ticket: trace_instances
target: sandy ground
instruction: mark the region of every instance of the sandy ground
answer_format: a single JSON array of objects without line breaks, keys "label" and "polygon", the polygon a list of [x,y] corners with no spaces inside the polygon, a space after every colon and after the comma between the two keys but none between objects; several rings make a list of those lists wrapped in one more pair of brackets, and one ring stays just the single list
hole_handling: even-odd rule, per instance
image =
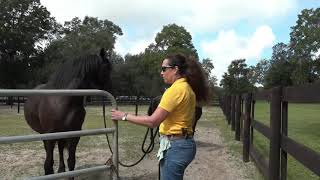
[{"label": "sandy ground", "polygon": [[[253,163],[243,163],[241,155],[234,156],[227,147],[218,129],[212,126],[208,127],[201,126],[197,126],[195,138],[197,145],[197,153],[195,158],[186,170],[184,180],[241,180],[252,179],[252,174],[255,170]],[[31,177],[36,175],[43,174],[42,164],[45,156],[42,143],[38,142],[36,143],[30,143],[30,145],[23,146],[23,149],[19,149],[20,144],[14,145],[6,145],[0,151],[0,180],[24,179],[27,177]],[[125,180],[158,180],[158,163],[156,159],[156,155],[157,147],[155,150],[136,166],[128,168],[120,166],[120,179]],[[89,150],[80,148],[77,152],[77,169],[81,169],[89,166],[102,165],[111,154],[107,149],[95,148]],[[75,178],[77,180],[92,180],[106,179],[108,173],[101,173],[99,174],[91,175]],[[125,158],[121,156],[124,153],[120,148],[120,153],[120,158]],[[136,159],[140,158],[140,154],[136,154]],[[105,141],[105,139],[99,139],[96,141]],[[57,160],[55,166],[55,171],[57,168]],[[57,159],[58,155],[56,151],[55,156]],[[136,148],[132,151],[135,152]]]},{"label": "sandy ground", "polygon": [[[233,156],[229,151],[225,145],[218,129],[203,127],[197,127],[195,138],[197,145],[197,153],[194,160],[186,170],[184,180],[243,180],[248,179],[248,172],[253,171],[254,167],[252,163],[243,163],[240,157]],[[12,172],[26,172],[31,171],[37,174],[42,174],[42,160],[44,155],[41,146],[43,144],[38,144],[40,150],[28,150],[26,149],[18,154],[15,151],[6,153],[6,155],[0,153],[0,171],[4,170],[3,167],[6,166],[5,170],[12,173],[2,176],[0,179],[20,179],[13,175]],[[155,150],[151,155],[147,155],[143,161],[134,167],[127,168],[120,166],[120,179],[125,180],[158,180],[158,168],[157,161],[155,157],[156,150]],[[88,163],[92,165],[92,162],[97,162],[97,166],[106,160],[94,154],[99,154],[105,157],[110,157],[110,153],[102,149],[96,149],[89,152],[81,151],[77,153],[77,169],[85,168]],[[98,174],[75,178],[80,180],[95,179],[93,180],[102,179],[106,179],[107,174],[105,173]],[[29,164],[28,168],[22,168],[20,164],[25,164]],[[137,158],[141,157],[137,154]],[[12,162],[9,165],[8,162]],[[26,177],[25,174],[22,176]]]},{"label": "sandy ground", "polygon": [[[246,172],[254,168],[251,162],[246,164],[242,163],[240,158],[232,156],[228,151],[221,138],[220,133],[218,129],[211,128],[197,127],[197,133],[195,138],[197,145],[197,153],[195,158],[186,170],[185,175],[185,180],[243,180],[248,179]],[[154,158],[149,157],[149,158],[143,161],[138,165],[129,169],[121,167],[120,170],[121,179],[128,180],[154,180],[158,179],[158,171],[157,160]]]}]

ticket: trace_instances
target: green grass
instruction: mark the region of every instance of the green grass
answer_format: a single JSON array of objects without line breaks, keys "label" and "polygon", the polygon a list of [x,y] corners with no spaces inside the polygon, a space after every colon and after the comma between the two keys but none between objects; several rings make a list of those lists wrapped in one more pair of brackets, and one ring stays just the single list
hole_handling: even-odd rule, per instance
[{"label": "green grass", "polygon": [[[5,158],[8,156],[14,156],[18,158],[28,155],[29,151],[35,155],[42,156],[42,161],[38,156],[36,160],[27,159],[31,161],[28,162],[22,161],[22,163],[13,165],[11,161],[3,161],[2,164],[12,164],[6,167],[1,167],[1,161],[0,164],[0,177],[7,179],[17,179],[17,177],[28,177],[43,174],[42,166],[44,157],[43,142],[32,142],[30,143],[18,143],[10,145],[0,145],[0,152],[6,154]],[[141,149],[141,144],[147,128],[120,121],[119,124],[119,132],[120,160],[126,164],[134,162],[140,158],[142,154]],[[230,132],[230,127],[226,123],[225,118],[222,113],[220,108],[214,107],[203,107],[203,114],[198,124],[199,127],[218,127],[223,135],[225,144],[227,144],[231,154],[239,159],[239,167],[246,166],[248,165],[241,162],[242,156],[242,146],[240,142],[234,141],[234,134]],[[28,126],[24,119],[23,109],[19,115],[15,106],[12,110],[6,106],[0,106],[0,136],[7,136],[33,134],[34,133]],[[97,154],[102,161],[110,155],[105,136],[101,135],[97,136],[90,136],[82,137],[79,144],[77,153],[88,153],[93,154],[96,149],[103,150],[101,151],[106,153],[103,155]],[[82,129],[104,128],[102,113],[102,108],[91,106],[86,107],[87,115]],[[257,170],[250,171],[246,175],[249,179],[260,180],[261,178]],[[135,114],[135,106],[120,106],[118,109]],[[110,107],[106,108],[107,127],[112,127],[112,121],[110,121]],[[139,106],[139,114],[146,114],[147,110],[147,106]],[[148,158],[154,158],[158,147],[158,142],[156,142],[155,150],[150,154]],[[86,164],[82,161],[80,156],[79,163]],[[55,162],[57,162],[57,151],[55,157]],[[99,163],[90,162],[89,163],[97,165]],[[55,163],[55,169],[57,169],[57,163]],[[109,135],[109,139],[111,140],[111,135]]]},{"label": "green grass", "polygon": [[[36,141],[34,142],[20,143],[0,145],[0,153],[6,156],[0,156],[0,179],[20,179],[17,177],[23,177],[23,178],[32,176],[43,175],[43,171],[42,168],[45,155],[42,141]],[[120,121],[119,123],[119,153],[120,161],[126,164],[130,164],[138,160],[142,155],[141,147],[147,128]],[[27,124],[24,119],[23,110],[18,114],[16,105],[11,110],[9,106],[0,106],[0,136],[10,136],[36,134]],[[95,150],[101,150],[97,153],[104,153],[96,155],[102,158],[88,162],[92,165],[100,165],[106,161],[110,157],[110,153],[105,135],[98,135],[96,136],[88,136],[82,137],[79,143],[77,154],[81,153],[86,154],[96,153]],[[87,114],[82,129],[89,129],[104,128],[104,124],[102,114],[102,107],[87,106],[86,109]],[[18,164],[16,163],[19,158],[29,160],[30,157],[26,157],[35,152],[38,159],[28,163],[23,161]],[[111,106],[106,107],[106,117],[107,127],[112,127],[113,123],[110,119],[111,115],[110,114]],[[119,108],[124,111],[134,114],[135,112],[135,106],[120,106]],[[139,114],[146,114],[147,110],[147,106],[139,106]],[[57,148],[55,148],[55,169],[57,169],[58,161]],[[155,157],[156,151],[158,148],[158,141],[156,141],[155,149],[149,156]],[[86,166],[79,160],[78,168]],[[109,139],[112,144],[112,136],[110,133]],[[150,142],[148,137],[146,144],[147,146]],[[99,161],[101,163],[95,163]]]},{"label": "green grass", "polygon": [[[320,153],[320,123],[319,119],[320,115],[320,104],[289,104],[289,122],[288,120],[289,137],[309,147]],[[119,133],[120,159],[126,163],[132,163],[142,155],[141,150],[141,143],[147,128],[123,122],[119,122]],[[242,143],[235,140],[234,133],[231,128],[227,123],[220,109],[216,107],[204,107],[202,119],[209,119],[205,121],[199,121],[198,126],[209,127],[213,126],[219,128],[221,134],[224,138],[224,142],[231,151],[228,152],[242,160]],[[0,136],[26,135],[34,133],[28,126],[24,120],[23,111],[18,115],[15,105],[13,109],[1,106],[0,109]],[[319,177],[307,169],[292,157],[288,155],[288,180],[319,180]],[[20,143],[9,145],[0,145],[0,153],[14,154],[18,157],[23,155],[23,151],[32,149],[41,152],[43,151],[43,147],[42,142],[33,142],[29,143]],[[105,149],[106,152],[109,152],[105,136],[100,135],[98,136],[92,136],[82,137],[79,146],[79,151],[89,152],[95,149]],[[84,124],[83,129],[103,128],[102,108],[90,106],[86,108],[87,112],[87,116]],[[268,102],[261,101],[256,103],[255,119],[269,126],[269,121],[270,111]],[[264,154],[266,159],[268,159],[269,147],[269,140],[265,138],[258,132],[254,130],[254,144],[257,149]],[[8,172],[16,172],[15,177],[23,176],[23,174],[27,174],[31,167],[23,168],[16,166],[12,166],[5,171]],[[31,164],[38,168],[32,171],[34,175],[42,174],[42,161]],[[259,180],[263,179],[261,175],[255,171],[247,173],[249,179]],[[135,106],[119,106],[120,109],[131,113],[135,113]],[[112,123],[110,120],[110,107],[106,107],[107,127],[111,127]],[[139,114],[146,114],[147,110],[147,106],[139,106]],[[154,156],[156,152],[155,150],[150,156]],[[159,149],[156,145],[155,149]],[[111,141],[111,134],[109,136]],[[2,177],[1,171],[0,176]]]},{"label": "green grass", "polygon": [[[320,104],[302,104],[288,103],[288,136],[298,142],[316,151],[316,152],[320,152]],[[311,171],[305,167],[299,162],[289,155],[288,156],[288,172],[287,179],[290,180],[319,180],[320,178],[315,174]],[[257,101],[255,108],[255,119],[261,122],[270,127],[270,104],[265,101]],[[269,140],[257,131],[254,131],[254,145],[259,151],[259,152],[263,153],[265,158],[268,159],[269,155]]]}]

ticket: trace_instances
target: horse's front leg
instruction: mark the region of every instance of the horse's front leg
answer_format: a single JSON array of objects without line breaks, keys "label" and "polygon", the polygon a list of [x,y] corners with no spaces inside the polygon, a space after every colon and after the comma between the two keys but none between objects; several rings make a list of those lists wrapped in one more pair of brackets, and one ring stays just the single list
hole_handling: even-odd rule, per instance
[{"label": "horse's front leg", "polygon": [[[68,140],[68,150],[69,154],[68,161],[67,159],[69,171],[73,171],[75,168],[76,159],[74,158],[76,158],[75,153],[76,155],[76,150],[78,143],[80,139],[80,137],[75,137],[77,138],[72,138]],[[72,179],[74,178],[69,178]]]},{"label": "horse's front leg", "polygon": [[59,157],[59,166],[58,173],[63,172],[65,172],[65,167],[64,158],[64,154],[65,140],[63,139],[59,140],[58,141]]},{"label": "horse's front leg", "polygon": [[43,143],[44,141],[44,145],[46,152],[46,157],[45,161],[44,166],[45,175],[52,174],[54,173],[53,166],[54,162],[53,157],[53,152],[55,144],[55,140],[44,140]]},{"label": "horse's front leg", "polygon": [[[68,122],[69,127],[72,127],[72,130],[81,130],[82,125],[85,117],[85,110],[83,107],[79,107],[69,112],[69,113],[65,122]],[[75,168],[76,158],[75,153],[76,155],[76,149],[80,139],[80,137],[74,137],[76,138],[72,138],[66,139],[66,140],[69,156],[67,161],[68,163],[68,167],[69,171],[73,171]],[[84,100],[80,101],[83,102],[83,101]],[[69,178],[72,179],[74,178]]]}]

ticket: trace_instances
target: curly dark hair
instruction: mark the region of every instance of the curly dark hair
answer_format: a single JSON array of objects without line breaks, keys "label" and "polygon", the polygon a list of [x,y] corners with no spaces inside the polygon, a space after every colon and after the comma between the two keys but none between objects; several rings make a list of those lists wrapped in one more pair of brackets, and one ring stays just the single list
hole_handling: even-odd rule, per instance
[{"label": "curly dark hair", "polygon": [[187,81],[190,85],[196,95],[196,98],[197,102],[207,102],[209,99],[209,94],[208,81],[203,69],[201,65],[195,58],[191,57],[187,57],[184,55],[180,53],[174,53],[176,54],[171,54],[165,57],[165,59],[168,59],[168,62],[170,66],[177,66],[179,71],[179,74],[187,79]]}]

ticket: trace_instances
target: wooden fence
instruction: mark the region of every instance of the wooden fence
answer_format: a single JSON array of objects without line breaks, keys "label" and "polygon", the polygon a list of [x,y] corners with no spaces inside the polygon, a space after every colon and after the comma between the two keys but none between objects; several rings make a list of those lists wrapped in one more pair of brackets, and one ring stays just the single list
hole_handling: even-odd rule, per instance
[{"label": "wooden fence", "polygon": [[[228,124],[231,124],[231,130],[235,131],[235,139],[243,142],[243,161],[248,163],[250,157],[256,164],[258,168],[266,179],[273,180],[286,180],[287,176],[287,153],[288,153],[307,168],[319,176],[320,176],[320,154],[314,150],[303,145],[288,137],[288,103],[320,103],[320,83],[309,85],[302,87],[278,87],[253,94],[252,93],[240,95],[227,95],[220,98],[220,105],[226,117]],[[255,102],[258,100],[266,100],[270,102],[270,127],[266,126],[255,119]],[[253,141],[253,135],[254,129],[256,130],[270,140],[269,161],[265,160],[263,155],[256,150]]]}]

